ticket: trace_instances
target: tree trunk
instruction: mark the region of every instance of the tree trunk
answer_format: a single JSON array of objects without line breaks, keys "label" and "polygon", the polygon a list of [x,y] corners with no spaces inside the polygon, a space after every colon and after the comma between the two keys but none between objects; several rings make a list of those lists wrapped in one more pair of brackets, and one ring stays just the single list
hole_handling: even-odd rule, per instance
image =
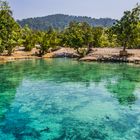
[{"label": "tree trunk", "polygon": [[44,51],[43,50],[39,50],[39,56],[42,57],[40,56],[44,55]]},{"label": "tree trunk", "polygon": [[76,50],[79,55],[81,55],[81,51],[80,53],[79,48],[76,49]]},{"label": "tree trunk", "polygon": [[87,53],[86,54],[90,53],[92,50],[93,45],[94,44],[90,43],[88,45]]},{"label": "tree trunk", "polygon": [[13,51],[13,49],[12,48],[8,48],[7,52],[8,50],[8,56],[12,56],[11,55]]},{"label": "tree trunk", "polygon": [[122,51],[120,51],[120,57],[127,57],[128,55],[126,49],[126,45],[124,46]]},{"label": "tree trunk", "polygon": [[124,53],[126,50],[126,44],[123,48]]}]

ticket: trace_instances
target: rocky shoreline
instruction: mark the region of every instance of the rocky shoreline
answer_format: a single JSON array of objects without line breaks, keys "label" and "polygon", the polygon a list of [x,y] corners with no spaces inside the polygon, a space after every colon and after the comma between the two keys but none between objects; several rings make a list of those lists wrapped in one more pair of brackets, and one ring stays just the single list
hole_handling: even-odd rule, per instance
[{"label": "rocky shoreline", "polygon": [[[94,48],[91,52],[91,53],[84,57],[79,59],[81,61],[97,61],[102,62],[100,61],[107,62],[124,62],[131,63],[140,64],[140,50],[138,49],[129,49],[127,50],[128,54],[128,57],[120,57],[119,52],[122,50],[119,48]],[[36,56],[37,50],[35,49],[29,52],[26,52],[21,50],[17,50],[11,55],[13,56],[9,56],[1,55],[0,58],[0,62],[6,62],[18,60],[39,59],[56,58],[68,57],[69,58],[79,58],[79,56],[74,49],[70,48],[60,48],[59,50],[52,52],[48,53],[45,55],[41,57]]]},{"label": "rocky shoreline", "polygon": [[128,54],[128,55],[129,56],[125,57],[120,56],[120,53],[121,49],[119,48],[96,48],[98,49],[93,49],[93,51],[91,53],[84,57],[79,60],[84,61],[96,61],[111,62],[122,62],[131,63],[140,64],[140,50],[136,49],[129,49],[127,50]]}]

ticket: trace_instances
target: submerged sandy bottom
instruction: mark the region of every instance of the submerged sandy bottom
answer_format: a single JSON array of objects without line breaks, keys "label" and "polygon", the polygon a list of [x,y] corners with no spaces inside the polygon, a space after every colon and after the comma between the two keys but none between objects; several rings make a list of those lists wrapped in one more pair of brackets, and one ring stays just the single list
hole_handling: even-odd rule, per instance
[{"label": "submerged sandy bottom", "polygon": [[0,139],[16,140],[61,140],[65,139],[70,140],[90,140],[94,139],[101,140],[127,140],[131,139],[135,140],[139,140],[140,134],[140,80],[140,75],[139,66],[132,66],[125,64],[119,64],[89,63],[79,62],[67,59],[51,59],[49,60],[35,60],[9,63],[0,65],[0,135]]}]

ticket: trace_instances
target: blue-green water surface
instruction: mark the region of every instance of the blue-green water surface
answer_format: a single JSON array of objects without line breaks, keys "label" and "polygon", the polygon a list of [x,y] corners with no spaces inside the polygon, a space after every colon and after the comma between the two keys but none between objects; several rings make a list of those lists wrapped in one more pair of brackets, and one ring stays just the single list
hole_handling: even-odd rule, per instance
[{"label": "blue-green water surface", "polygon": [[140,140],[140,66],[137,66],[125,64],[120,64],[98,63],[79,62],[74,60],[66,59],[50,59],[48,60],[42,60],[20,61],[4,64],[0,64],[0,140]]}]

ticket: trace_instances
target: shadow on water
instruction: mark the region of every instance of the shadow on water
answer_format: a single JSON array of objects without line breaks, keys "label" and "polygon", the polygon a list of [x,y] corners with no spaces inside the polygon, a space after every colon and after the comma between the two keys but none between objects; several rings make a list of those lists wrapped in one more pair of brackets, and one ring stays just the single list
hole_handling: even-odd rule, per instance
[{"label": "shadow on water", "polygon": [[137,98],[135,94],[134,96],[134,93],[136,86],[137,83],[132,82],[128,82],[128,80],[120,78],[120,79],[117,80],[116,83],[114,83],[108,82],[106,88],[107,86],[108,91],[112,93],[111,94],[115,95],[113,96],[116,97],[121,105],[129,105],[134,104]]},{"label": "shadow on water", "polygon": [[139,84],[140,80],[140,74],[139,67],[134,67],[130,66],[124,67],[126,66],[122,66],[120,69],[120,71],[113,76],[116,77],[115,82],[113,78],[108,79],[106,86],[107,90],[118,99],[119,103],[122,105],[129,105],[134,104],[137,99],[137,97],[134,93],[134,92]]},{"label": "shadow on water", "polygon": [[5,113],[8,109],[10,105],[14,99],[16,94],[16,90],[22,80],[23,75],[22,66],[21,68],[17,66],[16,65],[11,63],[11,64],[4,65],[6,64],[4,64],[0,65],[0,119],[4,118],[4,115]]}]

